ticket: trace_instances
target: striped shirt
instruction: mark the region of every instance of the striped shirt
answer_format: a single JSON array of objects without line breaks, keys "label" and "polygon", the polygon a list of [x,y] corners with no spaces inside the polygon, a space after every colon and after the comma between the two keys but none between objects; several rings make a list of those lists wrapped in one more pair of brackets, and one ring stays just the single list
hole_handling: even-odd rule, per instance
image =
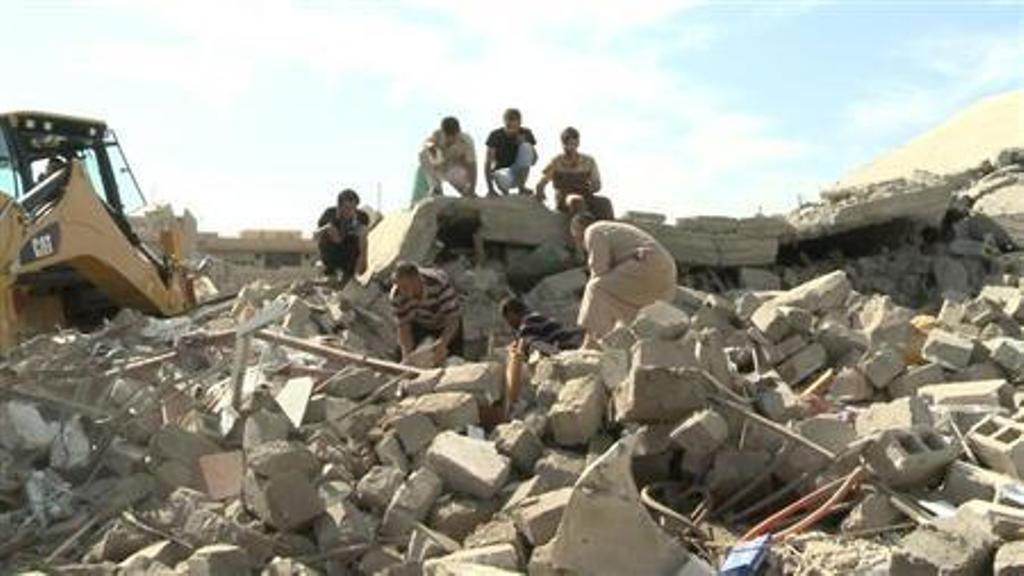
[{"label": "striped shirt", "polygon": [[517,336],[525,342],[531,348],[536,347],[543,352],[545,348],[551,348],[555,351],[577,349],[582,343],[582,332],[578,330],[566,330],[557,322],[538,313],[533,312],[525,316],[517,332]]},{"label": "striped shirt", "polygon": [[397,291],[397,286],[393,286],[390,293],[390,301],[396,321],[400,324],[408,322],[429,330],[442,330],[450,318],[462,316],[462,301],[443,270],[428,268],[419,268],[423,286],[421,297],[416,299],[404,297]]}]

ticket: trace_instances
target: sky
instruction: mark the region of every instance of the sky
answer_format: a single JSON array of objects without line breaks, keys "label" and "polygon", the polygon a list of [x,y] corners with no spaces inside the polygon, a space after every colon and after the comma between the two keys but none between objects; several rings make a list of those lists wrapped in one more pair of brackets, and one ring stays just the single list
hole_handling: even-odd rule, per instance
[{"label": "sky", "polygon": [[845,172],[906,141],[982,97],[1024,87],[1024,2],[797,2],[545,1],[211,2],[0,0],[0,53],[4,54],[4,79],[0,81],[0,110],[35,109],[103,118],[115,130],[147,199],[191,210],[202,229],[229,233],[256,228],[310,230],[341,188],[354,187],[370,205],[390,212],[408,206],[420,144],[445,115],[455,115],[480,147],[507,107],[517,107],[538,139],[541,164],[559,152],[558,133],[569,124],[581,130],[581,150],[597,158],[605,188],[618,210],[654,211],[677,217],[699,215],[744,216],[787,212],[841,178]]}]

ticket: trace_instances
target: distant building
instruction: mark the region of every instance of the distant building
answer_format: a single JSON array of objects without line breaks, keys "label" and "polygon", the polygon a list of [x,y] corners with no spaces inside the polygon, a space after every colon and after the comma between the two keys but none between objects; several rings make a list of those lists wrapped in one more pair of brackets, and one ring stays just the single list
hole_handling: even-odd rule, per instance
[{"label": "distant building", "polygon": [[203,255],[208,255],[234,265],[273,270],[284,268],[308,268],[312,270],[318,258],[317,244],[310,238],[303,238],[301,231],[283,230],[245,230],[236,237],[222,236],[216,233],[200,232],[197,239],[197,251]]}]

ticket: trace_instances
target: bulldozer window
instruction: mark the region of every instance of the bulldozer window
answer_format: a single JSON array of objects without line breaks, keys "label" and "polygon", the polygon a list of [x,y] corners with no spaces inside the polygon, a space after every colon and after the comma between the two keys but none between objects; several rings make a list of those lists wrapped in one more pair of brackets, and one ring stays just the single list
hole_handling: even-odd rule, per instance
[{"label": "bulldozer window", "polygon": [[115,141],[107,141],[106,149],[110,164],[110,168],[112,172],[118,188],[125,213],[132,213],[143,208],[146,203],[145,199],[139,188],[129,165],[119,144]]},{"label": "bulldozer window", "polygon": [[11,154],[3,133],[0,133],[0,192],[15,198],[19,196],[22,189],[14,166]]}]

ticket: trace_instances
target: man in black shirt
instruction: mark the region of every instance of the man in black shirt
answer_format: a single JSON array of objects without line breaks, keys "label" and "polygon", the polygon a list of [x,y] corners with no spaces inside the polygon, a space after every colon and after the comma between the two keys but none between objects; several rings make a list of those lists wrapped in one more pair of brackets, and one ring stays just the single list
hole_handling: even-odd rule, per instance
[{"label": "man in black shirt", "polygon": [[531,193],[525,186],[530,168],[538,159],[534,148],[536,141],[532,131],[521,126],[521,114],[518,109],[510,108],[504,112],[504,127],[492,131],[486,140],[487,152],[485,172],[489,195],[495,196],[495,183],[506,196],[513,188],[517,188],[522,195]]},{"label": "man in black shirt", "polygon": [[360,199],[357,193],[349,188],[338,193],[336,206],[326,209],[318,221],[318,228],[314,236],[317,241],[321,259],[327,275],[333,277],[337,272],[341,271],[341,286],[345,285],[356,275],[364,273],[367,267],[367,234],[369,223],[369,216],[363,211],[358,209]]}]

